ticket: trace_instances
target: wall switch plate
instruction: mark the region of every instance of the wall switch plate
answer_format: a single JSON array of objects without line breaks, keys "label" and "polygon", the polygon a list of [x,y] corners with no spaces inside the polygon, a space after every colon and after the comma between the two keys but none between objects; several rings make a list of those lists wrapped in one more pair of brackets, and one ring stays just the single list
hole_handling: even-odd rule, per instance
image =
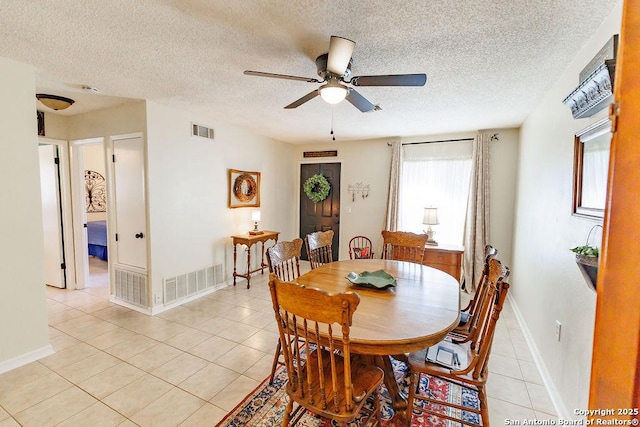
[{"label": "wall switch plate", "polygon": [[559,341],[561,340],[561,336],[562,324],[557,320],[556,319],[556,324],[555,333],[557,341]]}]

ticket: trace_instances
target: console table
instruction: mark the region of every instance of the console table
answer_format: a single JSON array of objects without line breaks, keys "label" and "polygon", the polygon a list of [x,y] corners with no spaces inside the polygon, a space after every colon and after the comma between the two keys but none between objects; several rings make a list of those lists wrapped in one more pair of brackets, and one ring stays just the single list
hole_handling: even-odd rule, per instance
[{"label": "console table", "polygon": [[462,279],[462,267],[464,247],[459,245],[454,245],[441,244],[437,245],[426,245],[422,264],[432,267],[449,274],[455,278],[460,282]]},{"label": "console table", "polygon": [[[250,280],[251,274],[261,270],[262,275],[264,272],[264,268],[268,267],[264,260],[265,250],[265,242],[272,239],[277,244],[279,232],[269,231],[264,231],[263,233],[254,235],[250,234],[245,234],[232,236],[234,252],[233,255],[234,266],[233,277],[233,285],[236,286],[236,277],[241,277],[247,279],[247,288],[250,288]],[[247,267],[246,274],[237,273],[237,245],[243,245],[247,247]],[[259,242],[262,242],[262,254],[260,266],[253,270],[251,270],[251,265],[250,261],[251,257],[251,246]]]}]

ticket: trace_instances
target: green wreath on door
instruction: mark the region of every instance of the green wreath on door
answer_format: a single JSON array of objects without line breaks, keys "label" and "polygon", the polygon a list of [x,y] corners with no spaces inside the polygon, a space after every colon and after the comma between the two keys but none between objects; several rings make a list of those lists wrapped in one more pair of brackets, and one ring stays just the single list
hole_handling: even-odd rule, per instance
[{"label": "green wreath on door", "polygon": [[329,193],[331,189],[331,185],[327,179],[321,174],[315,174],[306,180],[303,186],[303,190],[308,198],[315,203],[321,202],[327,198]]}]

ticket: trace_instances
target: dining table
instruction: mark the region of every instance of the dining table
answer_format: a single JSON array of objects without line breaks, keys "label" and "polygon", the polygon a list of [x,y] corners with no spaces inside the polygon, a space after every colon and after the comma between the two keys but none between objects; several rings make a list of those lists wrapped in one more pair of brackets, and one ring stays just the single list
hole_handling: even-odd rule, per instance
[{"label": "dining table", "polygon": [[[452,276],[434,268],[411,262],[379,259],[358,259],[337,261],[323,265],[300,276],[296,282],[331,293],[354,292],[360,296],[360,302],[354,313],[349,338],[352,353],[365,357],[384,371],[384,383],[388,390],[396,416],[403,421],[407,416],[407,400],[402,396],[394,374],[391,356],[402,360],[407,353],[430,347],[440,341],[458,325],[460,317],[460,297],[459,282]],[[347,277],[351,272],[362,276],[381,270],[396,280],[394,285],[383,289],[352,283]]]}]

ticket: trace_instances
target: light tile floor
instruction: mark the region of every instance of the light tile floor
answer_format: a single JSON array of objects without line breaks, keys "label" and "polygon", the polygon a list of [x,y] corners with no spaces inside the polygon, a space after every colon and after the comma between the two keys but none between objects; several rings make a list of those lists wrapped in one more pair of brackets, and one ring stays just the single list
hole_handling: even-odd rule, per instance
[{"label": "light tile floor", "polygon": [[[47,287],[50,340],[56,354],[0,375],[0,427],[19,426],[214,426],[269,374],[277,336],[265,274],[253,276],[251,289],[247,290],[243,282],[152,317],[110,303],[105,262],[91,258],[92,284],[85,289],[76,292]],[[529,420],[555,418],[553,406],[511,308],[507,303],[497,327],[490,363],[490,374],[487,387],[492,425],[503,425],[505,419]]]}]

